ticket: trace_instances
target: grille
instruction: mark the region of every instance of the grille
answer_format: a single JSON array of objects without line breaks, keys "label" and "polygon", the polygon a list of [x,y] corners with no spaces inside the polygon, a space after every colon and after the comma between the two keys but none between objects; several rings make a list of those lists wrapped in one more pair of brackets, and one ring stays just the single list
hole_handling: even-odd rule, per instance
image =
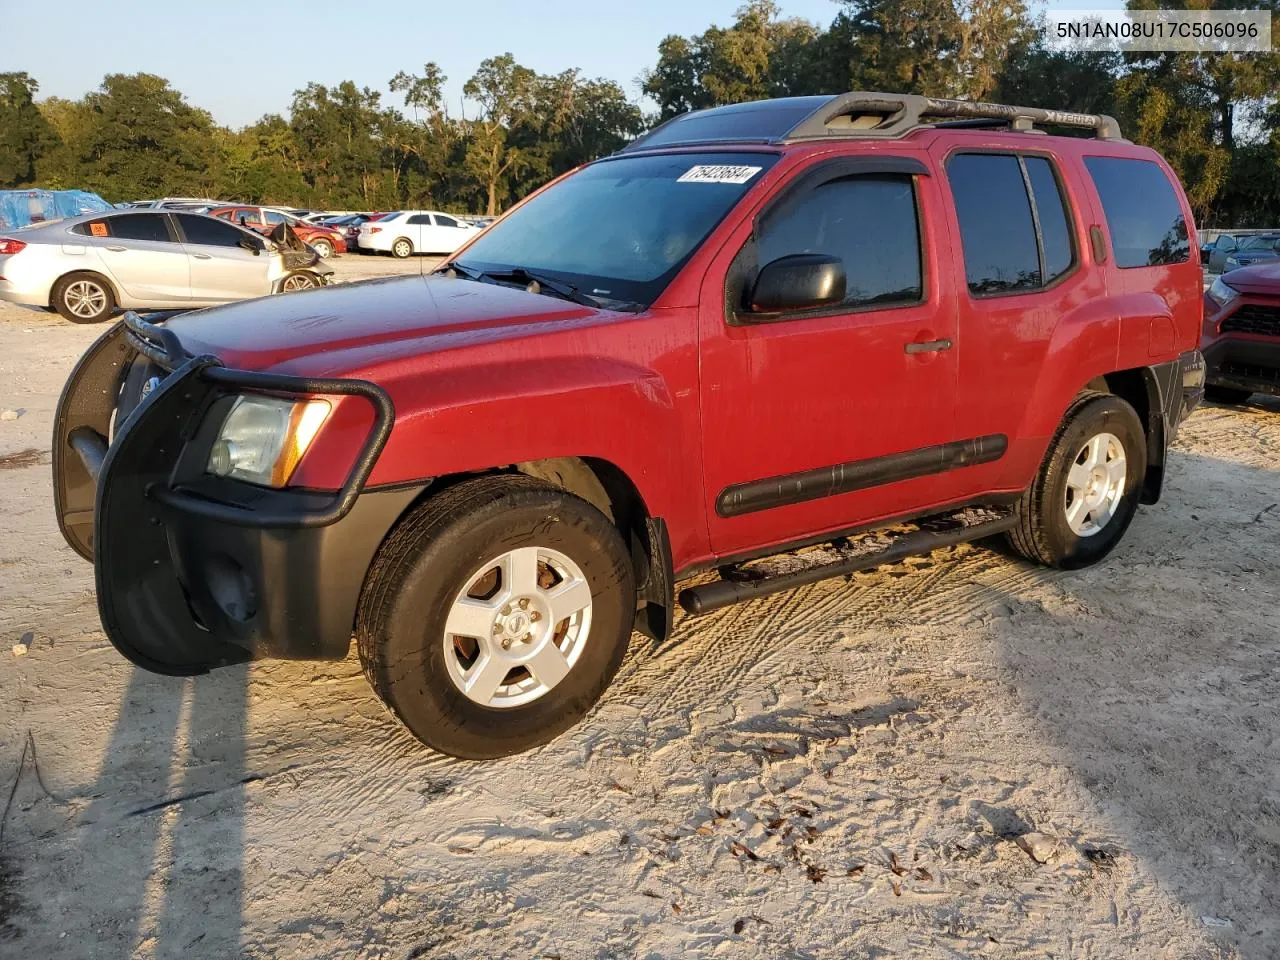
[{"label": "grille", "polygon": [[1238,332],[1271,336],[1280,336],[1280,307],[1263,306],[1254,304],[1247,304],[1242,306],[1232,315],[1222,322],[1221,332]]},{"label": "grille", "polygon": [[1280,384],[1280,369],[1266,367],[1255,364],[1247,364],[1229,361],[1221,367],[1223,373],[1228,376],[1244,380],[1269,382]]}]

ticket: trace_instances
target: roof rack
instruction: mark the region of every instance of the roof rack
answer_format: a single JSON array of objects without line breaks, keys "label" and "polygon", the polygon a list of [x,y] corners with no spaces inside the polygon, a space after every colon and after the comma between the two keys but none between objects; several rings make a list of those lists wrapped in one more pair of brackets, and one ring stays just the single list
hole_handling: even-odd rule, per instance
[{"label": "roof rack", "polygon": [[[852,92],[836,96],[791,129],[780,141],[787,142],[845,136],[859,136],[879,138],[897,138],[925,125],[928,120],[958,119],[1004,121],[1015,131],[1032,131],[1035,124],[1090,129],[1098,139],[1122,140],[1119,124],[1111,116],[982,102],[933,98],[916,95]],[[859,127],[859,120],[879,115],[884,119],[873,125]]]},{"label": "roof rack", "polygon": [[918,95],[865,92],[852,92],[838,95],[796,97],[746,102],[690,112],[674,117],[628,144],[621,152],[626,153],[657,148],[742,143],[783,144],[835,138],[897,139],[919,129],[937,126],[1004,127],[1021,132],[1041,132],[1036,125],[1090,129],[1098,140],[1123,140],[1118,123],[1111,116],[982,102],[932,98]]}]

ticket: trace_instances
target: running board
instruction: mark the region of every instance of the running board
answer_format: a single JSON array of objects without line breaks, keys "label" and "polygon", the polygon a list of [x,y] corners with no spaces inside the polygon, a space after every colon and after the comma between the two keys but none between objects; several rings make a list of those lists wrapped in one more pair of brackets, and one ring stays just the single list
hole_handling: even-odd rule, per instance
[{"label": "running board", "polygon": [[[702,615],[727,606],[879,566],[1007,531],[1017,524],[1017,516],[1010,510],[977,507],[919,519],[911,523],[865,534],[855,539],[837,538],[826,545],[793,554],[784,554],[721,569],[722,579],[681,590],[678,599],[684,610],[693,615]],[[791,569],[769,570],[770,561]]]}]

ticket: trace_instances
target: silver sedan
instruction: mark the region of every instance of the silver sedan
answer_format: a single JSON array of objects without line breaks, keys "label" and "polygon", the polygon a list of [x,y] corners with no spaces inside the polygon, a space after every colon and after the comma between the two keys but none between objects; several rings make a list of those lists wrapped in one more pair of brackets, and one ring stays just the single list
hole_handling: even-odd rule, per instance
[{"label": "silver sedan", "polygon": [[119,309],[170,310],[207,306],[321,285],[328,270],[290,269],[275,244],[255,233],[202,214],[174,211],[124,211],[92,214],[24,228],[0,236],[0,299],[59,311],[62,316],[76,323],[102,322]]}]

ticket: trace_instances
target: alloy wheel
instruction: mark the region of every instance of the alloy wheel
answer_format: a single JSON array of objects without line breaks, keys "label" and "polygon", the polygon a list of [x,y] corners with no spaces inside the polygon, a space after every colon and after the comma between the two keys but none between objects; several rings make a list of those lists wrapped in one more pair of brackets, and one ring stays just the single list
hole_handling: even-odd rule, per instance
[{"label": "alloy wheel", "polygon": [[1078,452],[1067,473],[1064,508],[1068,525],[1077,536],[1086,537],[1095,535],[1104,529],[1115,515],[1125,492],[1127,473],[1127,462],[1123,444],[1114,434],[1104,432],[1091,437]]},{"label": "alloy wheel", "polygon": [[537,700],[559,684],[579,659],[590,634],[592,607],[591,587],[579,566],[565,554],[548,548],[532,546],[511,550],[484,564],[455,596],[447,615],[443,645],[448,674],[455,687],[472,702],[491,708],[512,708]]},{"label": "alloy wheel", "polygon": [[63,296],[67,309],[77,317],[90,319],[98,315],[105,309],[107,302],[107,292],[98,284],[89,280],[77,280],[67,286]]}]

